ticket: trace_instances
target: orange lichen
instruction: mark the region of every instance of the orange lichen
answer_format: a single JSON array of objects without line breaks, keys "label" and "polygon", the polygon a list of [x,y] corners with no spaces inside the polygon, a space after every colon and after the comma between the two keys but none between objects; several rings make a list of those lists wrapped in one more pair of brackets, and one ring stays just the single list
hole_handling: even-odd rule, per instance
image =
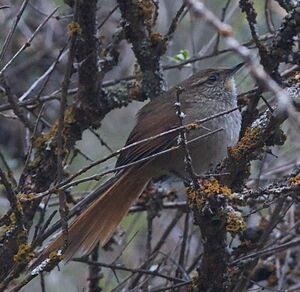
[{"label": "orange lichen", "polygon": [[16,207],[19,213],[22,213],[23,211],[23,207],[20,201],[18,199],[16,202]]},{"label": "orange lichen", "polygon": [[153,17],[155,9],[155,7],[152,0],[140,0],[139,3],[139,7],[141,12],[141,16],[143,16],[144,22],[148,29],[150,31],[153,24]]},{"label": "orange lichen", "polygon": [[190,292],[195,292],[199,290],[198,288],[199,280],[199,276],[200,272],[198,270],[198,274],[197,276],[193,276],[191,282],[187,287],[187,291]]},{"label": "orange lichen", "polygon": [[228,153],[229,157],[230,157],[237,161],[244,159],[245,155],[252,152],[258,146],[257,142],[260,137],[260,133],[261,129],[258,127],[253,128],[249,127],[248,127],[244,135],[241,139],[236,146],[228,148]]},{"label": "orange lichen", "polygon": [[200,189],[203,194],[209,197],[212,196],[220,194],[227,195],[231,195],[232,193],[231,189],[230,189],[226,186],[224,186],[220,185],[218,181],[213,177],[205,180],[200,180],[201,186],[200,184]]},{"label": "orange lichen", "polygon": [[41,148],[42,145],[44,145],[44,143],[48,143],[48,145],[55,136],[56,136],[57,132],[57,128],[58,122],[55,122],[49,131],[34,139],[32,143],[33,147],[33,148],[37,148],[37,149]]},{"label": "orange lichen", "polygon": [[150,46],[152,47],[156,47],[160,50],[158,50],[159,55],[161,55],[165,54],[166,51],[168,46],[168,41],[163,39],[163,36],[159,33],[152,33],[150,36]]},{"label": "orange lichen", "polygon": [[188,131],[197,129],[201,128],[201,126],[195,123],[191,123],[187,125],[186,128]]},{"label": "orange lichen", "polygon": [[246,228],[246,224],[243,218],[238,212],[231,211],[226,214],[226,230],[229,232],[235,233],[243,230]]},{"label": "orange lichen", "polygon": [[300,72],[300,71],[293,71],[290,76],[289,81],[292,85],[294,85],[298,83],[299,82]]},{"label": "orange lichen", "polygon": [[49,259],[52,261],[61,261],[64,257],[63,255],[56,252],[51,252],[49,255]]},{"label": "orange lichen", "polygon": [[161,34],[157,33],[152,33],[150,36],[150,46],[153,47],[157,47],[158,49],[157,53],[160,55],[164,55],[166,53],[168,46],[168,42],[165,38],[164,40],[163,37]]},{"label": "orange lichen", "polygon": [[203,196],[199,196],[196,192],[195,188],[193,187],[186,187],[186,192],[188,200],[188,204],[190,208],[192,208],[196,206],[199,207],[203,206],[203,205],[205,202],[205,200]]},{"label": "orange lichen", "polygon": [[8,232],[6,231],[10,230],[11,226],[3,226],[1,230],[1,232],[2,234]]},{"label": "orange lichen", "polygon": [[142,96],[142,91],[138,84],[137,83],[133,84],[134,88],[133,86],[129,91],[128,94],[130,97],[131,98],[137,100],[139,100]]},{"label": "orange lichen", "polygon": [[75,115],[75,111],[73,109],[69,108],[70,109],[66,109],[64,113],[64,123],[70,125],[70,124],[74,124],[76,121]]},{"label": "orange lichen", "polygon": [[76,33],[76,34],[80,35],[82,33],[82,29],[79,23],[77,22],[73,22],[75,21],[71,22],[68,25],[68,34],[71,35]]},{"label": "orange lichen", "polygon": [[293,185],[300,185],[300,173],[290,179],[290,184]]},{"label": "orange lichen", "polygon": [[28,194],[20,194],[19,197],[20,200],[25,200],[32,199],[36,197],[36,194],[32,193]]},{"label": "orange lichen", "polygon": [[154,46],[158,44],[162,39],[163,38],[161,34],[159,33],[152,33],[150,37],[151,42],[152,46]]},{"label": "orange lichen", "polygon": [[208,199],[215,196],[221,195],[225,196],[229,199],[235,199],[237,195],[233,195],[231,189],[226,186],[220,185],[216,178],[211,177],[213,178],[199,180],[200,188],[198,194],[196,191],[193,187],[187,187],[186,190],[187,195],[189,203],[189,207],[191,208],[195,207],[202,208],[206,201]]},{"label": "orange lichen", "polygon": [[16,216],[14,212],[12,213],[11,213],[9,217],[11,225],[15,225],[16,223]]},{"label": "orange lichen", "polygon": [[16,263],[19,264],[26,264],[32,259],[35,257],[35,253],[33,252],[32,251],[32,247],[29,245],[25,244],[21,244],[19,247],[17,254],[15,254],[13,258]]},{"label": "orange lichen", "polygon": [[36,275],[44,271],[50,272],[63,258],[64,257],[60,249],[58,252],[51,252],[46,260],[45,260],[31,272],[34,275]]}]

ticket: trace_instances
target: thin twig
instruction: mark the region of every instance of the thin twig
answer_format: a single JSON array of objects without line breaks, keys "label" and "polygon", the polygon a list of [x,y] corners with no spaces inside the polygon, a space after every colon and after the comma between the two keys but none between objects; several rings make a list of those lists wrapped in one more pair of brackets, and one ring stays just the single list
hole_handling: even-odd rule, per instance
[{"label": "thin twig", "polygon": [[108,268],[117,270],[121,270],[131,272],[135,274],[136,273],[146,274],[159,277],[172,281],[178,281],[182,282],[183,280],[179,278],[167,276],[162,274],[157,271],[152,271],[138,268],[134,269],[135,268],[130,268],[118,265],[113,265],[100,262],[96,262],[84,260],[80,258],[73,258],[72,261],[85,263],[91,265],[96,265],[96,266]]},{"label": "thin twig", "polygon": [[[179,145],[178,145],[159,152],[145,157],[133,162],[105,171],[102,172],[94,175],[71,182],[64,185],[64,184],[53,187],[49,190],[42,193],[40,193],[36,194],[36,196],[32,198],[24,199],[26,201],[30,201],[39,199],[46,196],[51,193],[55,192],[58,190],[65,190],[77,185],[88,181],[95,180],[97,181],[101,179],[106,175],[112,173],[119,172],[122,170],[128,169],[128,168],[139,164],[143,162],[148,161],[157,157],[173,151],[177,150],[183,146]],[[200,139],[204,139],[219,132],[223,130],[223,128],[219,128],[206,134],[204,134],[193,139],[187,142],[189,143],[186,144],[190,144]]]},{"label": "thin twig", "polygon": [[116,5],[108,14],[98,26],[97,29],[100,30],[107,21],[112,15],[119,7],[119,5]]},{"label": "thin twig", "polygon": [[204,17],[208,23],[216,29],[223,35],[226,42],[228,46],[242,58],[247,63],[250,70],[251,74],[261,87],[271,92],[275,97],[278,103],[281,110],[288,113],[291,120],[296,126],[297,117],[290,99],[282,88],[267,74],[264,69],[256,66],[255,59],[250,52],[246,47],[241,45],[232,35],[232,29],[229,25],[222,22],[209,10],[208,10],[204,4],[195,0],[188,0],[193,9],[196,14],[200,17]]},{"label": "thin twig", "polygon": [[2,47],[2,49],[0,52],[0,63],[1,63],[3,59],[7,49],[12,39],[12,37],[16,29],[20,19],[29,1],[30,0],[23,0],[22,4],[21,5],[13,23],[10,29]]},{"label": "thin twig", "polygon": [[[233,0],[227,0],[226,4],[225,5],[222,9],[222,12],[220,20],[223,22],[225,19],[226,13],[231,1]],[[218,32],[217,38],[214,49],[214,52],[218,52],[219,45],[220,41],[220,35]]]},{"label": "thin twig", "polygon": [[1,76],[14,61],[26,48],[30,47],[33,40],[39,32],[43,27],[49,20],[57,11],[60,8],[58,7],[54,9],[44,20],[37,28],[30,37],[20,48],[15,54],[3,67],[0,72],[0,74]]},{"label": "thin twig", "polygon": [[2,85],[4,89],[7,96],[7,98],[12,108],[14,113],[24,125],[27,128],[32,132],[33,132],[34,128],[31,121],[29,120],[23,112],[23,109],[20,108],[16,100],[15,96],[12,95],[11,89],[7,83],[5,79],[4,74],[0,74],[0,82]]},{"label": "thin twig", "polygon": [[[73,64],[75,57],[75,46],[77,37],[77,33],[73,33],[70,38],[70,46],[67,64],[66,65],[66,70],[64,78],[62,85],[62,91],[58,122],[57,151],[57,181],[59,184],[62,180],[64,175],[63,167],[64,167],[63,163],[65,148],[65,139],[63,135],[65,112],[67,105],[67,97],[69,85],[71,81],[71,77],[73,72]],[[64,252],[68,246],[68,219],[67,214],[65,193],[63,189],[58,191],[59,197],[59,211],[62,221],[63,238],[64,242],[62,251]],[[76,0],[74,7],[74,14],[73,21],[76,22],[78,21],[78,0]]]},{"label": "thin twig", "polygon": [[184,267],[186,258],[185,259],[186,253],[187,241],[188,237],[189,227],[189,218],[190,220],[189,212],[187,212],[185,218],[184,225],[184,229],[182,237],[182,241],[180,253],[178,263],[178,267],[175,274],[177,278],[181,278],[183,276],[182,273],[181,269],[179,269],[179,266]]},{"label": "thin twig", "polygon": [[[169,130],[164,132],[136,142],[128,145],[105,157],[85,167],[78,171],[78,172],[61,183],[57,185],[42,193],[37,194],[35,198],[27,199],[25,200],[32,200],[43,197],[49,194],[55,192],[59,188],[65,189],[71,186],[70,183],[74,178],[82,174],[93,167],[101,163],[102,163],[126,150],[142,143],[147,142],[152,140],[174,132],[179,131],[185,128],[192,128],[190,127],[196,124],[199,125],[208,121],[230,113],[239,109],[239,107],[235,107],[230,109],[200,120],[196,120],[195,122]],[[104,175],[117,171],[121,170],[144,161],[146,161],[156,156],[158,156],[168,152],[173,151],[179,148],[179,146],[174,146],[178,148],[170,148],[164,151],[149,156],[132,163],[123,166],[117,167],[112,170],[109,170],[97,175],[91,177],[86,180],[94,179],[98,180]],[[200,136],[192,140],[188,141],[188,143],[192,143],[196,140],[201,139],[214,134],[222,130],[221,128],[216,130]],[[78,180],[75,184],[83,182],[84,181]]]}]

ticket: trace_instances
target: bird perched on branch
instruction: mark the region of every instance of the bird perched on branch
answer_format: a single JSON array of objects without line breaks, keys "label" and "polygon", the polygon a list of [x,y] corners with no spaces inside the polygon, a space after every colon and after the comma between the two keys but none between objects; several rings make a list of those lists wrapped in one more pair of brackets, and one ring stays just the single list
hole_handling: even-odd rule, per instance
[{"label": "bird perched on branch", "polygon": [[[65,259],[70,259],[79,249],[89,254],[99,241],[102,246],[110,239],[121,220],[128,213],[129,209],[151,179],[170,173],[175,173],[183,177],[187,176],[184,158],[185,154],[183,149],[178,144],[179,130],[171,130],[180,127],[180,119],[176,113],[175,104],[177,100],[178,89],[174,87],[151,101],[138,112],[136,125],[127,139],[126,146],[144,139],[145,141],[128,148],[121,153],[117,162],[117,166],[127,165],[136,162],[138,163],[122,170],[111,181],[110,186],[71,223],[68,236],[68,246],[65,252]],[[233,75],[244,65],[240,64],[230,68],[206,69],[195,74],[179,84],[181,89],[180,96],[180,107],[183,124],[187,125],[201,119],[207,118],[223,112],[227,112],[209,120],[194,129],[187,132],[187,143],[192,160],[192,166],[196,173],[203,174],[223,160],[227,154],[227,147],[235,144],[238,140],[241,123],[241,115],[239,110],[235,110],[237,105],[237,94]],[[35,267],[52,252],[61,249],[63,242],[63,236],[59,235],[42,253],[34,264]],[[163,135],[158,135],[167,131],[170,131]],[[149,138],[157,135],[157,138]]]}]

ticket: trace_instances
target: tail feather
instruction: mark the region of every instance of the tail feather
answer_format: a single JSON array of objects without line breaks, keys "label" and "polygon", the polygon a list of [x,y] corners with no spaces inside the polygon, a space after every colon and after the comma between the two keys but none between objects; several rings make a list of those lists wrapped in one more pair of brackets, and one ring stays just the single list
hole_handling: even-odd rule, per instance
[{"label": "tail feather", "polygon": [[[150,179],[148,176],[145,176],[144,172],[136,168],[132,168],[124,173],[118,180],[95,201],[79,216],[72,222],[69,228],[69,236],[68,247],[64,255],[64,259],[69,260],[79,249],[87,253],[91,252],[99,241],[103,247],[111,237],[113,233],[122,219],[128,212],[131,206],[141,193]],[[40,263],[53,251],[59,250],[63,244],[63,238],[61,234],[43,251],[32,267],[36,266]]]}]

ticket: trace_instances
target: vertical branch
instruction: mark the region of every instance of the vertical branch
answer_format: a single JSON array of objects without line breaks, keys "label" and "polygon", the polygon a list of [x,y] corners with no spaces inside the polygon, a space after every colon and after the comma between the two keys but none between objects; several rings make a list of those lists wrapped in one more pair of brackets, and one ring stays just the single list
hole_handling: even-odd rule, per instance
[{"label": "vertical branch", "polygon": [[181,248],[178,263],[178,267],[176,271],[175,276],[176,278],[180,278],[183,276],[182,273],[182,268],[185,267],[185,261],[187,244],[189,228],[189,218],[190,220],[189,212],[187,212],[185,217],[184,224],[184,229],[183,233],[182,240]]},{"label": "vertical branch", "polygon": [[76,59],[80,65],[78,69],[79,84],[79,88],[78,101],[84,102],[93,103],[97,104],[95,100],[99,93],[99,89],[98,70],[97,62],[98,58],[97,53],[98,42],[96,38],[96,22],[97,0],[92,0],[88,1],[79,1],[78,6],[79,15],[78,16],[78,22],[80,26],[80,38],[77,39],[76,46]]},{"label": "vertical branch", "polygon": [[[89,283],[89,288],[88,292],[100,292],[103,290],[99,287],[98,282],[99,284],[99,279],[101,279],[100,270],[101,272],[101,265],[94,265],[90,264],[89,267],[89,279],[88,277]],[[90,261],[94,263],[97,263],[98,259],[99,247],[98,243],[95,248],[93,250],[90,256]]]},{"label": "vertical branch", "polygon": [[33,126],[31,122],[23,111],[19,106],[16,100],[16,97],[12,95],[11,89],[6,82],[4,74],[0,74],[0,85],[1,83],[3,87],[7,96],[7,98],[12,108],[15,115],[16,115],[26,128],[27,128],[32,132],[34,127]]},{"label": "vertical branch", "polygon": [[118,0],[119,7],[124,20],[123,25],[127,39],[132,43],[134,53],[136,57],[142,73],[141,91],[137,95],[142,99],[155,97],[162,92],[165,83],[162,72],[162,68],[160,62],[160,56],[164,54],[166,49],[166,42],[161,35],[152,31],[155,18],[155,14],[157,9],[152,0],[141,1],[125,0]]},{"label": "vertical branch", "polygon": [[[146,254],[147,258],[149,258],[151,254],[152,250],[152,246],[151,245],[152,241],[153,229],[153,221],[154,217],[152,215],[153,212],[150,210],[148,210],[147,215],[147,232],[146,249]],[[150,207],[151,209],[151,206]]]},{"label": "vertical branch", "polygon": [[[75,102],[71,108],[66,110],[64,104],[61,108],[60,120],[53,124],[49,132],[44,133],[37,137],[33,141],[34,155],[33,159],[24,170],[20,179],[19,186],[20,192],[27,194],[33,194],[47,189],[54,180],[57,179],[57,161],[61,165],[67,151],[60,151],[66,149],[71,152],[77,140],[81,138],[82,132],[87,128],[93,125],[94,127],[99,126],[99,120],[103,118],[116,104],[108,104],[105,99],[101,100],[99,96],[105,96],[98,90],[99,84],[97,77],[97,40],[95,36],[95,26],[96,0],[89,1],[78,1],[78,23],[74,22],[69,27],[69,33],[80,34],[80,40],[75,42],[76,52],[70,54],[73,60],[74,55],[80,63],[79,70],[79,91]],[[6,278],[9,272],[14,265],[14,256],[20,247],[14,237],[22,235],[26,241],[27,236],[22,233],[23,229],[15,228],[0,247],[0,251],[2,268],[1,267],[0,281]],[[27,228],[31,228],[32,220],[40,203],[40,199],[30,203],[23,202],[24,218],[24,224]],[[70,76],[71,66],[73,62],[69,62],[69,72],[66,76],[66,81]],[[68,80],[63,85],[65,89],[68,87]],[[13,279],[8,276],[6,283]],[[59,123],[62,131],[58,132],[58,127]],[[63,206],[63,196],[61,196],[61,201]],[[57,158],[59,152],[61,157]],[[64,109],[64,118],[62,113]],[[63,96],[67,96],[65,92]],[[63,139],[59,135],[63,135]]]},{"label": "vertical branch", "polygon": [[16,194],[13,189],[11,184],[8,179],[6,175],[2,170],[0,167],[0,183],[4,185],[6,192],[8,201],[9,201],[14,213],[16,217],[17,224],[23,229],[23,215],[19,208],[17,199]]},{"label": "vertical branch", "polygon": [[[224,7],[223,7],[221,16],[220,20],[223,22],[225,19],[226,13],[231,1],[232,0],[227,0],[227,1]],[[221,36],[219,32],[218,31],[217,39],[215,44],[214,51],[215,53],[218,52],[219,47],[220,39]]]}]

